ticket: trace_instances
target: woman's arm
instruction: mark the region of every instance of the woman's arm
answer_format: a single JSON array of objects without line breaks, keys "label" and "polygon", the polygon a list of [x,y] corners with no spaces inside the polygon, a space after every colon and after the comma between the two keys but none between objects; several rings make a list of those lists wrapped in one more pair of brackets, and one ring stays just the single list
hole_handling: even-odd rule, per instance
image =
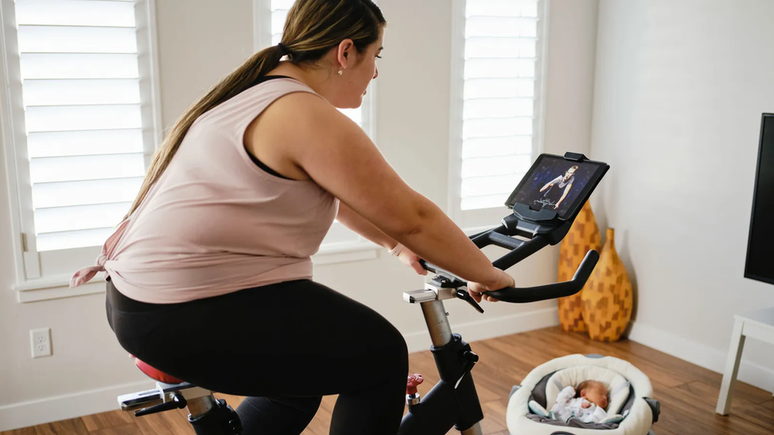
[{"label": "woman's arm", "polygon": [[344,203],[340,203],[337,218],[337,220],[343,224],[348,228],[352,230],[371,241],[389,250],[393,249],[398,243],[397,241],[380,230],[370,222],[361,216]]},{"label": "woman's arm", "polygon": [[390,166],[362,129],[322,98],[308,93],[293,93],[279,99],[263,112],[253,130],[251,152],[266,164],[277,162],[294,166],[386,235],[404,245],[422,258],[469,281],[481,284],[470,286],[473,292],[513,285],[512,277],[493,267],[490,261],[450,219],[433,203],[409,187]]},{"label": "woman's arm", "polygon": [[[340,203],[338,212],[337,219],[348,228],[377,244],[382,246],[391,251],[398,246],[398,242],[380,230],[345,204]],[[421,275],[427,275],[427,272],[419,262],[420,258],[409,249],[399,249],[400,252],[396,254],[401,262],[408,267],[412,268],[415,272]]]},{"label": "woman's arm", "polygon": [[556,210],[563,201],[568,194],[572,187],[572,184],[569,184],[564,190],[562,195],[560,199],[555,206],[555,208]]},{"label": "woman's arm", "polygon": [[553,185],[553,180],[542,187],[539,191],[540,192],[542,192],[548,188],[548,187]]}]

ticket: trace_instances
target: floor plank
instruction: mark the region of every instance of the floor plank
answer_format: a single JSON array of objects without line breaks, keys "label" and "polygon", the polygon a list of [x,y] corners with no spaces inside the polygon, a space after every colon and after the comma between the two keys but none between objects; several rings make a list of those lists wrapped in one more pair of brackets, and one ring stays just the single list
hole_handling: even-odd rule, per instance
[{"label": "floor plank", "polygon": [[82,417],[84,423],[86,428],[89,432],[93,432],[102,429],[126,425],[133,423],[133,419],[130,413],[125,412],[118,410],[99,414],[95,414]]},{"label": "floor plank", "polygon": [[129,424],[127,425],[117,426],[98,430],[90,433],[92,435],[134,435],[138,434],[138,427],[134,424]]},{"label": "floor plank", "polygon": [[35,431],[37,435],[89,435],[89,431],[86,427],[82,418],[76,418],[36,426]]},{"label": "floor plank", "polygon": [[8,431],[0,432],[0,435],[37,435],[36,432],[36,428],[34,427],[27,427],[29,428],[24,428],[12,430]]},{"label": "floor plank", "polygon": [[[472,372],[485,416],[482,426],[484,435],[509,435],[506,423],[506,412],[511,385],[518,384],[535,367],[551,359],[573,353],[610,355],[630,361],[650,378],[653,385],[655,398],[661,401],[663,414],[653,430],[659,435],[774,435],[774,398],[771,393],[740,382],[735,387],[730,416],[717,416],[714,411],[719,392],[721,375],[634,342],[624,340],[614,343],[591,342],[584,334],[566,333],[555,327],[471,343],[472,349],[482,358]],[[8,435],[195,435],[182,410],[137,418],[129,413],[115,411],[0,433]],[[422,373],[426,381],[417,389],[424,396],[439,379],[431,353],[427,351],[410,355],[410,371]],[[317,414],[302,435],[327,435],[337,396],[324,397]],[[241,401],[242,397],[216,393],[217,398],[224,398],[235,409]],[[459,434],[452,429],[448,434]]]}]

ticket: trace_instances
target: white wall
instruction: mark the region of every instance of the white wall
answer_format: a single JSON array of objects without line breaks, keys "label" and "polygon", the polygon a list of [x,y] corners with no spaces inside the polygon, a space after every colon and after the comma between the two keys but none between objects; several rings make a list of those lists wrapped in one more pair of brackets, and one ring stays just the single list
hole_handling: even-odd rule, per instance
[{"label": "white wall", "polygon": [[[0,431],[18,427],[114,409],[116,395],[145,388],[149,385],[116,342],[105,320],[103,294],[24,304],[19,304],[10,288],[15,281],[10,226],[10,212],[5,176],[0,179],[0,386]],[[447,198],[451,49],[451,2],[447,0],[392,0],[380,2],[389,22],[377,86],[377,142],[387,158],[409,184],[445,209]],[[204,0],[166,0],[157,2],[163,124],[168,127],[188,105],[253,52],[252,4],[250,0],[219,2]],[[551,9],[546,92],[545,151],[556,153],[589,150],[597,0],[553,0]],[[375,260],[317,266],[316,279],[380,311],[404,333],[413,351],[430,345],[419,308],[402,302],[401,292],[421,288],[422,280],[385,253]],[[555,302],[524,305],[489,304],[483,317],[459,300],[447,303],[455,329],[469,340],[479,339],[557,324]],[[555,279],[557,250],[547,249],[514,269],[519,284],[526,285],[550,282]],[[29,329],[52,327],[54,357],[30,359]]]},{"label": "white wall", "polygon": [[594,69],[597,39],[596,37],[598,0],[553,0],[550,4],[550,12],[547,59],[548,63],[545,101],[546,100],[544,123],[544,152],[559,154],[570,151],[588,154],[591,149],[592,110],[594,90]]},{"label": "white wall", "polygon": [[[774,306],[774,286],[743,279],[758,144],[761,112],[774,112],[774,51],[770,43],[774,38],[774,2],[767,0],[682,0],[633,0],[624,2],[604,0],[599,4],[599,18],[592,149],[594,157],[608,162],[612,167],[594,204],[603,229],[606,221],[615,229],[618,249],[636,282],[636,321],[630,338],[722,373],[735,313]],[[774,388],[774,348],[748,339],[740,378],[770,391]]]}]

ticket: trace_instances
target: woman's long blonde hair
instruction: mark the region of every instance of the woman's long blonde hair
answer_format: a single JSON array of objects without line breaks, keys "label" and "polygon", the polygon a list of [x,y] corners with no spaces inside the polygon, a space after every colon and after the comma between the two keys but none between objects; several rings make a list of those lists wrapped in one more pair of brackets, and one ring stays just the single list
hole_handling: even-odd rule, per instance
[{"label": "woman's long blonde hair", "polygon": [[380,32],[386,21],[380,9],[370,0],[297,0],[289,11],[283,31],[282,46],[271,46],[257,53],[211,88],[209,92],[194,104],[177,120],[155,155],[138,194],[125,218],[135,211],[167,168],[191,126],[198,117],[254,85],[257,81],[279,65],[281,59],[286,52],[289,61],[298,66],[312,65],[345,39],[351,39],[360,54],[370,45],[378,40]]}]

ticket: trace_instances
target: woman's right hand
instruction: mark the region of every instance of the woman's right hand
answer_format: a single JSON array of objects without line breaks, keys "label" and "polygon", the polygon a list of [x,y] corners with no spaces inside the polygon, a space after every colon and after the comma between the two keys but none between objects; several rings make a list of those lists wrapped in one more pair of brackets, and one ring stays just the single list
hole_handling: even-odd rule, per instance
[{"label": "woman's right hand", "polygon": [[477,302],[481,302],[482,299],[492,302],[496,302],[498,300],[482,293],[484,292],[498,290],[507,287],[515,287],[515,281],[513,277],[501,270],[493,267],[495,274],[495,279],[488,284],[486,284],[475,282],[468,282],[468,291],[471,296]]}]

